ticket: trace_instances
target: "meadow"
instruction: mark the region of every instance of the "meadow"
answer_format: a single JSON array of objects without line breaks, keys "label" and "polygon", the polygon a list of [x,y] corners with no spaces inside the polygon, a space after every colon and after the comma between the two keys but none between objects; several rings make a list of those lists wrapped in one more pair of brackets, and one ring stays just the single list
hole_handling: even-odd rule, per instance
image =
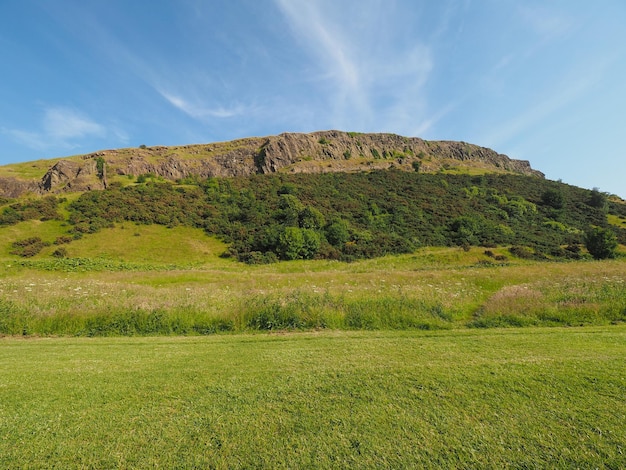
[{"label": "meadow", "polygon": [[219,257],[226,245],[196,229],[185,227],[137,226],[133,224],[104,230],[71,244],[75,257],[58,259],[48,255],[54,246],[47,247],[41,255],[30,259],[4,258],[0,279],[0,335],[132,336],[137,335],[188,335],[267,330],[364,330],[399,329],[432,330],[474,327],[607,325],[626,321],[626,259],[590,261],[551,262],[515,259],[503,248],[490,250],[489,257],[482,248],[423,248],[412,254],[383,257],[349,263],[324,260],[304,260],[252,266]]},{"label": "meadow", "polygon": [[441,331],[323,332],[224,335],[187,337],[0,339],[0,468],[554,468],[623,468],[626,464],[626,401],[626,325],[608,327],[475,329]]}]

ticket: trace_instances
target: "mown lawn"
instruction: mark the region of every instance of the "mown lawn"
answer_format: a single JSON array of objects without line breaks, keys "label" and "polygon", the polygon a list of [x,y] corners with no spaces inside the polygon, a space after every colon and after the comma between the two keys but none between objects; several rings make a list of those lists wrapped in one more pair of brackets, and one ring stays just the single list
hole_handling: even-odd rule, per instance
[{"label": "mown lawn", "polygon": [[279,334],[247,334],[200,337],[91,338],[0,338],[0,468],[299,468],[622,468],[626,467],[626,325],[600,327],[378,332],[343,332],[333,331]]}]

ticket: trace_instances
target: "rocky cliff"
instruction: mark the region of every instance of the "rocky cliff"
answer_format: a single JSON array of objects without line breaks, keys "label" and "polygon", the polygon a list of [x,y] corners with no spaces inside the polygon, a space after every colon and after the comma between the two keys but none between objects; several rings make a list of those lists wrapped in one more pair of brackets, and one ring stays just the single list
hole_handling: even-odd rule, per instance
[{"label": "rocky cliff", "polygon": [[286,133],[276,136],[242,139],[229,142],[171,147],[157,147],[110,150],[60,160],[51,165],[39,181],[28,181],[17,178],[0,178],[0,196],[15,197],[26,192],[42,193],[102,189],[107,185],[101,169],[103,164],[109,179],[125,176],[131,178],[147,174],[173,181],[192,177],[201,179],[214,176],[230,177],[279,172],[306,173],[363,171],[394,168],[409,171],[433,172],[466,168],[489,172],[508,172],[543,177],[542,173],[532,169],[528,161],[513,160],[490,149],[462,142],[442,141],[430,141],[391,134],[370,134],[323,131],[307,134]]}]

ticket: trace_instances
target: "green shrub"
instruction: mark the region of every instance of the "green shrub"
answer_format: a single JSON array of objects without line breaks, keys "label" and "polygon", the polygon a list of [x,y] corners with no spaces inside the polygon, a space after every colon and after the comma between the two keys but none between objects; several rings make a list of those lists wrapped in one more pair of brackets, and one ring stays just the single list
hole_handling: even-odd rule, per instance
[{"label": "green shrub", "polygon": [[602,259],[613,258],[615,257],[618,244],[616,234],[609,229],[605,229],[600,227],[595,227],[586,234],[585,241],[585,246],[594,259]]},{"label": "green shrub", "polygon": [[74,237],[73,236],[65,235],[64,236],[60,236],[55,239],[54,244],[57,245],[66,244],[71,243],[74,239]]},{"label": "green shrub", "polygon": [[[250,263],[265,262],[267,253],[273,253],[283,259],[307,257],[312,250],[301,249],[288,253],[287,247],[296,243],[284,237],[279,247],[279,237],[286,227],[314,230],[319,237],[319,248],[315,256],[336,259],[352,260],[410,251],[419,239],[419,246],[523,246],[535,253],[549,253],[553,256],[570,256],[555,247],[583,243],[583,232],[590,226],[606,226],[606,213],[588,205],[589,191],[531,177],[508,175],[438,175],[390,170],[355,173],[257,175],[237,178],[210,178],[191,187],[183,187],[153,182],[102,191],[86,192],[68,206],[73,236],[92,233],[117,222],[130,221],[143,224],[182,225],[200,228],[230,244],[229,255]],[[566,212],[542,203],[542,197],[556,189],[569,204]],[[23,218],[29,212],[13,206],[5,214],[7,219]],[[611,203],[611,214],[622,215],[621,205]],[[619,240],[626,240],[626,229],[616,228]],[[310,241],[316,241],[318,236],[310,236]]]},{"label": "green shrub", "polygon": [[558,190],[554,189],[549,189],[543,193],[542,198],[542,202],[546,205],[551,207],[555,209],[562,209],[564,205],[564,197],[562,192]]},{"label": "green shrub", "polygon": [[519,258],[524,259],[533,259],[535,255],[533,251],[527,247],[521,246],[512,246],[509,248],[509,252],[513,255]]}]

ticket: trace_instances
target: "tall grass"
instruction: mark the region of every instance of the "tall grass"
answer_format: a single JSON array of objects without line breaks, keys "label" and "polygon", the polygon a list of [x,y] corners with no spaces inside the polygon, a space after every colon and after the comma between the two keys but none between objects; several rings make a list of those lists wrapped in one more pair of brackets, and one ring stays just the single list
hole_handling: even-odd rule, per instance
[{"label": "tall grass", "polygon": [[[471,327],[600,325],[626,322],[626,260],[559,263],[526,262],[501,266],[490,266],[480,263],[468,264],[477,254],[448,249],[437,255],[431,249],[422,257],[411,255],[350,263],[308,261],[253,267],[232,263],[186,266],[90,259],[6,261],[0,275],[0,335],[68,335],[91,336],[129,335],[190,335],[253,331],[327,329],[340,330],[446,329]],[[433,263],[433,256],[448,258],[458,256],[457,262]]]},{"label": "tall grass", "polygon": [[203,335],[224,332],[327,329],[344,330],[431,330],[470,327],[603,325],[626,322],[626,292],[623,286],[604,286],[589,295],[594,301],[573,304],[560,301],[563,292],[551,297],[539,291],[518,286],[505,287],[492,296],[469,317],[457,317],[457,309],[449,309],[442,304],[400,294],[390,294],[374,297],[355,298],[343,295],[313,294],[297,290],[286,293],[256,294],[212,306],[179,305],[168,308],[119,307],[112,309],[106,306],[82,312],[65,312],[61,309],[53,314],[35,313],[11,301],[0,300],[0,334],[19,335],[131,336],[142,335]]}]

